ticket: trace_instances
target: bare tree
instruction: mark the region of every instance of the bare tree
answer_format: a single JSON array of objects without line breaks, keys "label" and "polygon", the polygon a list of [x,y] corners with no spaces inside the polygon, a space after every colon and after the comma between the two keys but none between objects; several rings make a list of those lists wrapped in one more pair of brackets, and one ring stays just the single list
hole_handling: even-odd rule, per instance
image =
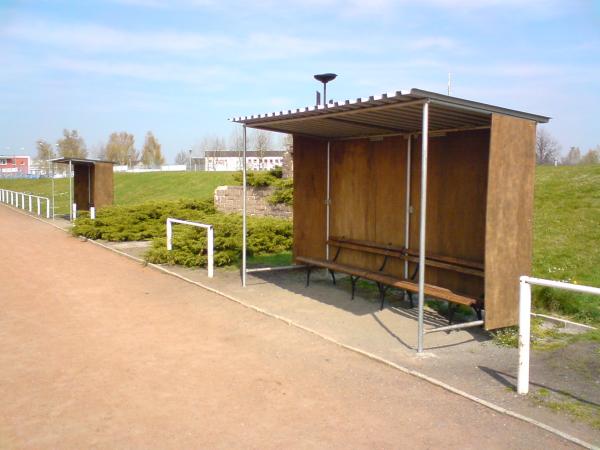
[{"label": "bare tree", "polygon": [[161,146],[150,130],[146,135],[144,146],[142,152],[141,159],[144,166],[149,167],[159,167],[164,164],[165,160],[161,152]]},{"label": "bare tree", "polygon": [[292,152],[293,150],[293,135],[289,134],[285,134],[282,139],[281,144],[282,147],[284,151],[287,151]]},{"label": "bare tree", "polygon": [[138,161],[139,155],[134,146],[135,140],[133,135],[123,131],[121,132],[114,132],[110,134],[106,149],[106,158],[119,164],[124,165],[129,165],[134,166]]},{"label": "bare tree", "polygon": [[49,160],[55,157],[55,153],[52,145],[45,140],[40,140],[36,143],[37,151],[36,159],[39,166],[43,173],[48,174],[50,165]]},{"label": "bare tree", "polygon": [[589,165],[590,164],[600,164],[600,145],[599,145],[594,149],[589,149],[587,153],[581,158],[581,164]]},{"label": "bare tree", "polygon": [[580,163],[581,159],[581,153],[579,148],[577,147],[570,147],[570,149],[568,153],[562,160],[562,164],[565,165],[576,165]]},{"label": "bare tree", "polygon": [[185,150],[181,150],[176,154],[175,159],[175,164],[180,165],[187,165],[189,162],[189,152]]},{"label": "bare tree", "polygon": [[271,149],[271,134],[267,131],[261,130],[257,130],[254,134],[254,140],[255,148],[257,152],[259,160],[259,170],[261,170],[263,166],[263,162],[264,154]]},{"label": "bare tree", "polygon": [[[237,169],[241,170],[243,166],[242,154],[244,149],[244,138],[243,129],[240,127],[236,127],[232,132],[229,139],[229,149],[237,153],[238,161],[238,165]],[[247,148],[250,143],[246,142]]]},{"label": "bare tree", "polygon": [[560,147],[558,143],[550,134],[546,129],[542,129],[538,131],[536,143],[536,160],[538,164],[553,164],[557,158],[560,151]]},{"label": "bare tree", "polygon": [[58,140],[57,142],[59,149],[59,153],[61,157],[87,158],[87,149],[84,141],[82,137],[80,137],[77,130],[71,130],[63,129],[63,138]]}]

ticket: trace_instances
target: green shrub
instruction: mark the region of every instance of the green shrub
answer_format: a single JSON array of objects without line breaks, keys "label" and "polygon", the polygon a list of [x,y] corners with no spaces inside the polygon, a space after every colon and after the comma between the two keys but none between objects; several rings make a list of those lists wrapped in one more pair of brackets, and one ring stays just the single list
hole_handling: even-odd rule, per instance
[{"label": "green shrub", "polygon": [[[272,194],[267,200],[271,205],[282,204],[291,206],[293,203],[293,179],[282,179],[283,172],[281,167],[277,167],[269,171],[251,171],[247,172],[247,185],[254,187],[263,187],[274,186],[274,191]],[[236,172],[234,175],[234,180],[239,184],[243,184],[243,176],[242,172]]]},{"label": "green shrub", "polygon": [[[275,185],[278,180],[282,179],[282,170],[279,166],[269,171],[247,171],[247,185],[254,187],[264,187],[268,186]],[[240,171],[234,174],[234,180],[239,184],[243,184],[243,173]]]},{"label": "green shrub", "polygon": [[[152,240],[152,245],[146,255],[148,262],[178,264],[190,267],[197,266],[205,266],[207,262],[207,240],[206,231],[198,228],[174,224],[173,251],[166,252],[166,219],[169,217],[211,224],[214,228],[214,237],[215,265],[224,266],[237,263],[241,256],[242,232],[242,219],[240,215],[219,213],[215,209],[211,201],[199,201],[184,200],[176,202],[158,202],[128,207],[113,206],[99,210],[95,221],[85,218],[77,219],[73,228],[73,233],[87,238],[113,241]],[[250,217],[248,221],[248,254],[253,255],[262,255],[279,253],[290,250],[292,246],[292,222],[285,219]]]},{"label": "green shrub", "polygon": [[283,204],[291,206],[293,203],[293,179],[280,179],[275,184],[275,189],[271,196],[268,198],[268,202],[273,205],[279,204]]}]

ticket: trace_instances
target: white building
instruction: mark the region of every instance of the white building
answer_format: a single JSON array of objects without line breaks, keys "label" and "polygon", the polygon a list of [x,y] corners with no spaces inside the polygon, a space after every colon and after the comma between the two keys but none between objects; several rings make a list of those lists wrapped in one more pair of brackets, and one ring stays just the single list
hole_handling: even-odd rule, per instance
[{"label": "white building", "polygon": [[[237,171],[242,170],[242,162],[243,158],[241,152],[233,151],[207,151],[204,157],[192,157],[192,170],[219,171]],[[246,151],[246,162],[248,170],[270,170],[276,167],[281,167],[283,164],[283,159],[284,151],[266,151],[260,153],[256,151]]]}]

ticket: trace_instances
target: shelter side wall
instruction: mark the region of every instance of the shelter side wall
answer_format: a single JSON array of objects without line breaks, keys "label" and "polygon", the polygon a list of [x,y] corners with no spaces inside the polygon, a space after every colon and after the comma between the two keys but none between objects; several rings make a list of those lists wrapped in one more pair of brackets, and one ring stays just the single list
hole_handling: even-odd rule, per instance
[{"label": "shelter side wall", "polygon": [[113,165],[109,163],[96,163],[94,169],[93,197],[94,205],[97,208],[112,205],[114,200],[114,190],[113,169]]},{"label": "shelter side wall", "polygon": [[321,259],[325,259],[326,235],[326,196],[327,142],[320,140],[298,136],[294,136],[293,144],[294,186],[293,221],[294,246],[293,248],[294,256],[303,256]]},{"label": "shelter side wall", "polygon": [[[483,263],[485,255],[486,195],[488,172],[489,144],[489,130],[475,130],[471,131],[449,133],[445,136],[430,138],[428,158],[427,209],[426,253],[443,255]],[[484,280],[480,277],[437,268],[426,268],[426,282],[479,298],[484,294]],[[421,180],[421,140],[419,135],[413,142],[411,182],[411,202],[413,209],[410,227],[410,248],[418,252],[419,247],[420,188]],[[411,263],[411,273],[414,267]]]},{"label": "shelter side wall", "polygon": [[[339,141],[332,143],[331,160],[331,235],[400,246],[404,245],[407,140],[400,136],[395,136],[378,141],[360,140]],[[344,263],[377,271],[383,262],[381,256],[347,250],[340,252],[338,261]],[[386,272],[400,275],[403,270],[403,262],[391,259],[386,266]]]},{"label": "shelter side wall", "polygon": [[518,322],[519,289],[519,276],[531,274],[533,235],[532,227],[535,166],[535,152],[536,124],[532,121],[501,115],[495,113],[492,117],[492,126],[490,144],[489,179],[487,193],[488,208],[487,212],[485,269],[486,273],[485,289],[486,293],[486,329],[492,329],[514,325]]},{"label": "shelter side wall", "polygon": [[74,198],[73,200],[76,205],[78,210],[89,210],[90,194],[90,166],[78,164],[74,164],[73,167],[74,173],[73,184]]}]

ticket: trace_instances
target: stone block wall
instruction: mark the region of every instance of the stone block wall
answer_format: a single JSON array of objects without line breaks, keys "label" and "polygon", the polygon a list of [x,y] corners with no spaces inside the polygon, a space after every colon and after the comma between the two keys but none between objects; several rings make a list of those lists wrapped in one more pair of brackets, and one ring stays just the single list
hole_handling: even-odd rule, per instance
[{"label": "stone block wall", "polygon": [[[292,207],[282,204],[272,205],[268,202],[268,197],[273,193],[273,187],[249,187],[247,189],[247,210],[248,216],[263,216],[287,218],[292,218]],[[217,210],[226,213],[242,213],[242,202],[243,190],[242,186],[218,186],[214,193],[214,203]]]}]

